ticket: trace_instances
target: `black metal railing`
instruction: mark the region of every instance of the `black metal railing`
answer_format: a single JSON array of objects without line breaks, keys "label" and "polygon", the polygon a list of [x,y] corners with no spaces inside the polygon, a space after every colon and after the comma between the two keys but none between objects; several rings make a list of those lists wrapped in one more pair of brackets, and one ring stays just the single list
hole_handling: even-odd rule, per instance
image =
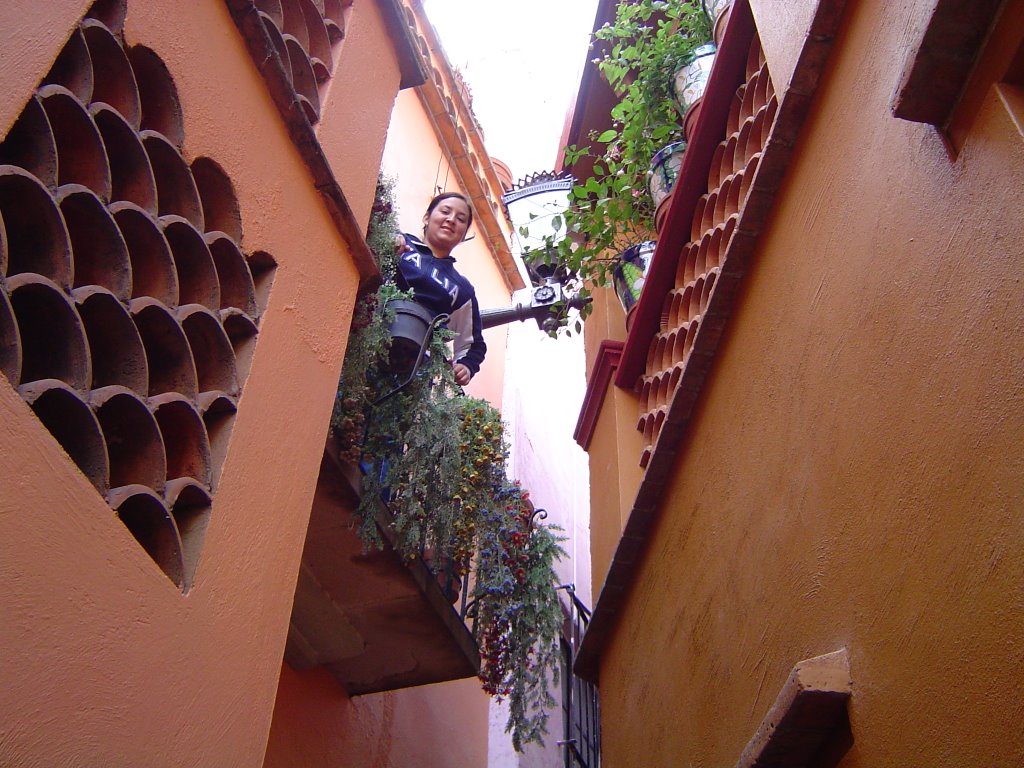
[{"label": "black metal railing", "polygon": [[564,768],[600,768],[600,708],[597,687],[573,674],[575,658],[592,613],[576,595],[574,584],[560,586],[570,598],[561,642],[562,650],[562,699],[564,738],[557,743],[564,748]]}]

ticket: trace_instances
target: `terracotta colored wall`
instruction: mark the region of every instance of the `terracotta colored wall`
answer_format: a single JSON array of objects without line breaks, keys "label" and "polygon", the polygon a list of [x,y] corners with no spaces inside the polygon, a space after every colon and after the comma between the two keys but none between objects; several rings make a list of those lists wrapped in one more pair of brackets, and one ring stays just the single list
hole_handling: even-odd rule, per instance
[{"label": "terracotta colored wall", "polygon": [[[596,599],[603,585],[613,556],[642,477],[639,459],[642,444],[641,435],[636,429],[638,397],[609,383],[588,450],[591,485],[590,504],[591,508],[590,537],[592,572],[592,593]],[[598,290],[594,292],[593,312],[586,322],[584,331],[586,344],[587,370],[593,375],[601,342],[605,339],[621,341],[626,338],[625,313],[613,290]]]},{"label": "terracotta colored wall", "polygon": [[456,768],[487,765],[487,742],[471,735],[486,733],[487,699],[475,679],[459,681],[349,699],[333,678],[323,668],[300,674],[286,665],[282,669],[278,702],[279,712],[287,712],[287,717],[275,717],[264,765],[268,768],[304,768],[317,765],[357,766],[361,768]]},{"label": "terracotta colored wall", "polygon": [[1024,758],[1021,728],[1020,585],[1024,576],[1024,469],[1019,442],[1024,429],[1023,355],[1024,305],[1019,258],[1024,249],[1024,139],[995,92],[990,92],[962,154],[951,159],[933,128],[893,119],[888,108],[904,61],[931,3],[853,1],[792,166],[719,352],[665,499],[665,510],[600,669],[605,766],[733,765],[796,661],[847,646],[855,691],[849,706],[853,743],[842,766],[1017,766]]},{"label": "terracotta colored wall", "polygon": [[[241,209],[245,251],[267,250],[278,262],[274,288],[262,319],[254,360],[239,406],[194,587],[183,597],[134,540],[5,380],[0,384],[0,578],[7,587],[0,598],[0,681],[1,763],[9,765],[152,765],[197,766],[262,764],[309,507],[344,349],[357,275],[346,250],[300,162],[223,2],[212,0],[169,6],[156,0],[131,0],[126,28],[128,43],[148,45],[162,57],[175,79],[186,116],[186,160],[203,153],[220,163],[233,180]],[[20,108],[84,7],[66,2],[47,4],[46,21],[36,4],[4,4],[0,17],[14,16],[16,23],[4,24],[2,124]],[[369,153],[379,137],[351,135],[353,153],[364,139]]]},{"label": "terracotta colored wall", "polygon": [[[400,76],[397,59],[392,55],[381,55],[392,48],[378,2],[372,0],[354,4],[345,37],[336,56],[335,75],[323,86],[321,120],[317,127],[318,138],[358,222],[363,226],[368,223],[388,124],[394,99],[381,96],[398,93]],[[360,72],[360,77],[349,77],[346,73]]]},{"label": "terracotta colored wall", "polygon": [[[484,768],[487,764],[487,720],[489,700],[476,678],[352,698],[322,669],[298,673],[285,664],[283,668],[274,720],[266,755],[266,768],[320,765],[354,765],[378,768]],[[385,172],[397,178],[396,198],[402,230],[420,234],[424,209],[434,193],[434,181],[442,151],[416,92],[407,89],[398,95],[384,153]],[[509,293],[489,251],[474,226],[470,231],[476,238],[459,246],[455,252],[459,270],[473,282],[482,306],[505,306]],[[487,331],[488,354],[481,371],[466,390],[500,407],[504,372],[505,330]],[[447,190],[460,191],[452,170],[448,177]],[[441,162],[440,181],[443,185],[447,164]]]},{"label": "terracotta colored wall", "polygon": [[4,84],[0,100],[0,135],[5,135],[17,117],[42,75],[48,71],[71,31],[91,4],[85,0],[54,0],[46,5],[47,13],[40,13],[38,3],[33,0],[11,0],[0,5],[0,30],[4,31],[4,44],[0,58],[0,76]]}]

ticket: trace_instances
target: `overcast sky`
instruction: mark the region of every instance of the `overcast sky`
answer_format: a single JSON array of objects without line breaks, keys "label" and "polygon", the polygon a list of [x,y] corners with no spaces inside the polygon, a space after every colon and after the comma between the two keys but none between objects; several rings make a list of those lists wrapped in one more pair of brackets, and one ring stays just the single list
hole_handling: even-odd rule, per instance
[{"label": "overcast sky", "polygon": [[436,29],[452,64],[461,70],[472,91],[474,111],[485,132],[486,145],[491,155],[507,164],[517,180],[533,172],[552,170],[567,110],[575,94],[582,65],[586,59],[589,34],[592,28],[598,0],[424,0],[425,11]]}]

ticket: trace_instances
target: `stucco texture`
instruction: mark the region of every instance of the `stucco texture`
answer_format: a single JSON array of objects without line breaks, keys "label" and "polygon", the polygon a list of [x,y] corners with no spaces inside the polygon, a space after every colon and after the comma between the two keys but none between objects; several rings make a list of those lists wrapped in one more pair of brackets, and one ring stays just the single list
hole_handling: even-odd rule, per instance
[{"label": "stucco texture", "polygon": [[1024,762],[1022,679],[1024,608],[1024,469],[1019,437],[1024,431],[1024,294],[1019,259],[1024,249],[1024,139],[997,90],[988,92],[961,153],[952,157],[935,128],[892,118],[890,104],[902,66],[932,4],[867,0],[850,4],[815,103],[719,351],[662,502],[661,515],[600,667],[605,766],[734,765],[796,661],[848,647],[854,688],[849,710],[851,745],[837,764],[849,768],[889,766],[1016,766]]},{"label": "stucco texture", "polygon": [[[224,3],[217,0],[169,4],[153,0],[130,0],[126,28],[127,42],[151,47],[169,67],[185,110],[185,160],[204,155],[217,161],[232,179],[241,211],[244,251],[266,250],[278,264],[250,370],[239,405],[193,588],[183,596],[147,555],[6,381],[0,378],[0,577],[5,586],[0,602],[0,764],[24,766],[260,766],[270,724],[299,560],[357,285],[357,271],[273,105]],[[6,102],[22,104],[58,52],[66,33],[21,39],[5,26],[3,79]],[[83,8],[47,3],[47,25],[69,32]],[[16,62],[30,61],[36,73],[27,81]]]}]

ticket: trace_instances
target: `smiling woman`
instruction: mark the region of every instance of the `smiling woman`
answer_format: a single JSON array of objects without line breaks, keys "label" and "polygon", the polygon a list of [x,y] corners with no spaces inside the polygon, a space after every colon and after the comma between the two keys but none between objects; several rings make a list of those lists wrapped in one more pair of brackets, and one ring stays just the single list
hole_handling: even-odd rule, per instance
[{"label": "smiling woman", "polygon": [[415,301],[436,316],[444,314],[449,316],[447,326],[454,334],[454,374],[456,383],[464,387],[478,371],[486,353],[478,302],[472,284],[456,270],[451,252],[465,238],[473,217],[468,201],[462,194],[448,192],[436,196],[428,206],[423,218],[425,243],[409,233],[397,238],[398,258],[397,283],[403,291],[411,290]]}]

